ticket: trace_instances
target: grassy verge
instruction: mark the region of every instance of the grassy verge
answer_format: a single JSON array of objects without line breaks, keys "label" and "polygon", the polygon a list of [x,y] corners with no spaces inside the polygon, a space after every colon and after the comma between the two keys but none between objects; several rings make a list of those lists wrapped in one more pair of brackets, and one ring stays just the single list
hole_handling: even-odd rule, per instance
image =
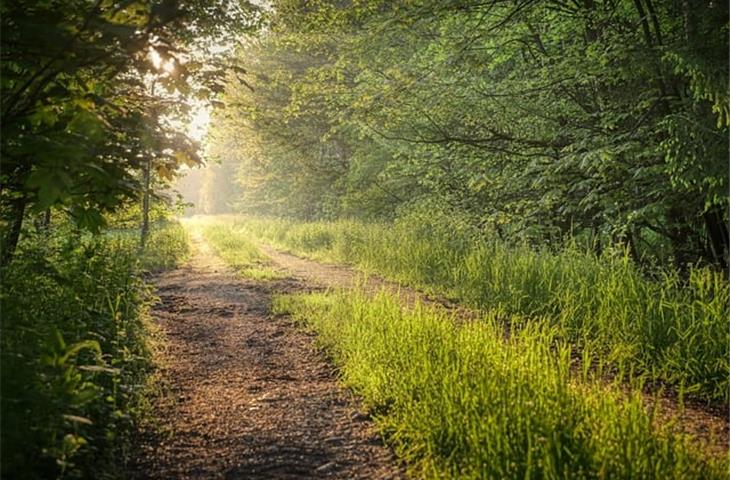
[{"label": "grassy verge", "polygon": [[694,451],[685,438],[670,432],[669,425],[658,425],[653,412],[647,412],[638,393],[629,395],[593,379],[591,371],[571,376],[570,348],[547,322],[529,323],[515,317],[514,323],[524,325],[506,340],[496,314],[489,315],[482,321],[460,325],[443,314],[424,307],[404,311],[394,298],[383,294],[374,300],[349,292],[336,294],[314,294],[277,297],[275,304],[277,312],[290,314],[316,332],[321,343],[340,368],[344,382],[362,396],[376,416],[376,422],[401,457],[406,460],[416,478],[616,478],[705,479],[724,478],[729,465],[725,460],[707,459]]},{"label": "grassy verge", "polygon": [[243,218],[229,222],[224,228],[240,238],[258,238],[297,253],[320,259],[348,263],[424,289],[445,293],[475,308],[504,312],[505,319],[546,323],[556,330],[558,337],[580,348],[598,352],[602,361],[611,364],[616,372],[639,372],[650,380],[673,385],[678,391],[716,402],[730,400],[730,338],[727,327],[730,287],[722,273],[705,268],[691,268],[688,279],[681,279],[678,273],[670,270],[662,271],[649,278],[620,250],[607,251],[599,256],[570,244],[559,251],[520,245],[510,245],[484,238],[477,233],[449,223],[449,219],[406,219],[393,224],[372,224],[350,221],[300,223],[281,219]]},{"label": "grassy verge", "polygon": [[148,308],[152,298],[150,289],[144,282],[142,272],[175,265],[187,252],[186,236],[179,225],[168,224],[153,231],[147,251],[140,259],[135,235],[118,233],[93,237],[77,233],[60,225],[48,234],[25,236],[12,263],[2,270],[2,288],[0,295],[2,384],[0,399],[2,414],[2,478],[115,478],[125,476],[120,469],[130,441],[129,434],[145,412],[145,399],[152,370]]},{"label": "grassy verge", "polygon": [[254,280],[267,281],[280,279],[284,276],[271,267],[269,260],[250,239],[247,235],[239,231],[234,230],[225,225],[219,224],[209,224],[202,226],[203,235],[225,262],[236,269],[243,276]]},{"label": "grassy verge", "polygon": [[168,222],[152,226],[145,250],[140,258],[141,266],[144,270],[153,271],[166,270],[174,268],[178,266],[188,258],[189,252],[189,238],[187,232],[181,224],[177,222]]},{"label": "grassy verge", "polygon": [[[187,259],[189,255],[189,236],[186,230],[178,221],[162,221],[152,224],[146,244],[146,249],[138,254],[138,266],[141,270],[152,272],[175,268]],[[109,237],[117,239],[125,244],[127,249],[136,249],[139,241],[139,231],[135,229],[116,229],[107,233]]]}]

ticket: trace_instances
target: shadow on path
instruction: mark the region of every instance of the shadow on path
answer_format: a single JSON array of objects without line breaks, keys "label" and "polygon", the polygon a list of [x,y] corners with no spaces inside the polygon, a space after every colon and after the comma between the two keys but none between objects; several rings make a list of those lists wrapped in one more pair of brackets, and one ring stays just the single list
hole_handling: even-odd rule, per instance
[{"label": "shadow on path", "polygon": [[188,266],[160,275],[156,280],[160,302],[153,310],[153,316],[166,336],[162,376],[169,395],[158,404],[158,420],[166,433],[150,428],[139,433],[138,445],[140,453],[131,467],[129,477],[139,479],[292,479],[296,478],[369,479],[402,478],[402,472],[393,455],[380,441],[367,417],[358,411],[358,400],[338,385],[331,367],[313,345],[313,338],[299,329],[287,318],[270,314],[271,294],[307,290],[303,284],[291,279],[265,283],[239,278],[216,257],[199,236],[195,240],[196,254]]}]

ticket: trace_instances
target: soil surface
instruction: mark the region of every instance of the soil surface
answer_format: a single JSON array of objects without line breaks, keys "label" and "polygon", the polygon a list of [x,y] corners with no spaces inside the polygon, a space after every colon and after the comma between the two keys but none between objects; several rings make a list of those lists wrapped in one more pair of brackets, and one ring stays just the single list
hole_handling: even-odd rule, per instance
[{"label": "soil surface", "polygon": [[[318,478],[347,479],[387,479],[404,477],[404,470],[389,449],[385,447],[356,398],[339,384],[333,367],[315,346],[315,339],[283,316],[275,316],[270,311],[271,296],[276,293],[304,292],[324,288],[361,288],[371,293],[384,289],[397,294],[408,304],[420,301],[445,308],[468,322],[478,314],[444,298],[430,296],[374,276],[367,277],[352,268],[316,262],[262,245],[261,250],[271,258],[272,266],[287,276],[285,280],[261,281],[242,278],[221,261],[199,235],[194,237],[195,255],[185,267],[159,275],[156,279],[160,301],[152,313],[166,337],[161,377],[168,393],[156,407],[160,428],[150,428],[139,433],[140,454],[131,468],[131,479],[295,479]],[[730,429],[726,411],[690,405],[681,410],[671,398],[663,398],[661,421],[670,421],[675,429],[691,434],[700,447],[713,454],[727,454]]]},{"label": "soil surface", "polygon": [[320,478],[343,479],[400,479],[404,473],[390,450],[385,447],[355,398],[338,384],[335,372],[322,353],[315,348],[313,339],[285,317],[271,315],[270,304],[272,293],[303,291],[308,287],[293,279],[270,282],[246,280],[225,266],[199,236],[194,239],[196,253],[187,266],[161,275],[156,279],[160,301],[152,313],[166,337],[161,377],[168,391],[157,407],[160,429],[151,427],[139,434],[140,454],[131,468],[131,478],[170,479],[287,479]]}]

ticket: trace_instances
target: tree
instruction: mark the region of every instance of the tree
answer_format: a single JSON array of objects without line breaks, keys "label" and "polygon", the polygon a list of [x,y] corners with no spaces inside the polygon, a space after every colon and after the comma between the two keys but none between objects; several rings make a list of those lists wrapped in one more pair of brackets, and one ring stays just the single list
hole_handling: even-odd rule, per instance
[{"label": "tree", "polygon": [[[280,72],[252,94],[231,77],[230,99],[249,98],[227,113],[253,136],[266,142],[255,154],[257,187],[248,191],[251,205],[276,191],[287,192],[291,204],[310,204],[316,209],[305,216],[327,216],[326,210],[370,216],[377,210],[385,217],[421,201],[464,216],[488,234],[535,243],[559,243],[568,235],[591,239],[598,250],[607,243],[623,243],[639,261],[645,256],[674,261],[680,267],[699,261],[727,267],[728,245],[728,65],[727,56],[728,12],[715,2],[599,1],[379,2],[303,2],[289,0],[276,2],[266,44],[267,72]],[[328,187],[302,181],[303,173],[287,179],[284,172],[305,172],[323,167]],[[305,161],[321,150],[343,152],[337,163]],[[276,99],[260,110],[250,110],[264,98]]]},{"label": "tree", "polygon": [[[180,113],[179,97],[187,95],[213,96],[226,65],[224,61],[203,64],[196,59],[196,51],[216,44],[223,35],[237,35],[254,27],[260,15],[258,9],[245,2],[235,3],[222,1],[129,0],[120,2],[97,0],[44,1],[4,0],[0,5],[2,21],[2,68],[1,77],[2,119],[0,213],[3,220],[2,263],[6,264],[13,255],[27,210],[42,211],[51,207],[63,208],[82,226],[96,230],[103,222],[101,212],[113,209],[126,199],[137,196],[142,188],[137,174],[151,155],[155,155],[155,167],[164,174],[172,174],[179,164],[196,162],[196,146],[173,128],[168,116]],[[170,94],[166,99],[150,93],[149,78],[157,75],[151,56],[168,66],[169,74],[158,80]],[[159,108],[149,109],[152,103],[159,104]]]}]

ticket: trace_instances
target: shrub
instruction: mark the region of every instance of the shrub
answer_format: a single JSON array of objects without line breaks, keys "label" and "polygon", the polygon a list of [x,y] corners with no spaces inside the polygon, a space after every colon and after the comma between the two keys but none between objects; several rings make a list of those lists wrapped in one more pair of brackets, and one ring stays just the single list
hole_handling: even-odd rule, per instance
[{"label": "shrub", "polygon": [[147,377],[151,370],[147,316],[151,295],[142,278],[143,268],[157,268],[174,264],[187,247],[178,226],[153,233],[148,250],[141,262],[137,246],[130,235],[82,235],[60,226],[48,236],[26,234],[12,263],[2,270],[2,289],[0,295],[2,335],[2,386],[0,400],[2,411],[2,478],[95,478],[115,476],[133,424],[141,415]]}]

